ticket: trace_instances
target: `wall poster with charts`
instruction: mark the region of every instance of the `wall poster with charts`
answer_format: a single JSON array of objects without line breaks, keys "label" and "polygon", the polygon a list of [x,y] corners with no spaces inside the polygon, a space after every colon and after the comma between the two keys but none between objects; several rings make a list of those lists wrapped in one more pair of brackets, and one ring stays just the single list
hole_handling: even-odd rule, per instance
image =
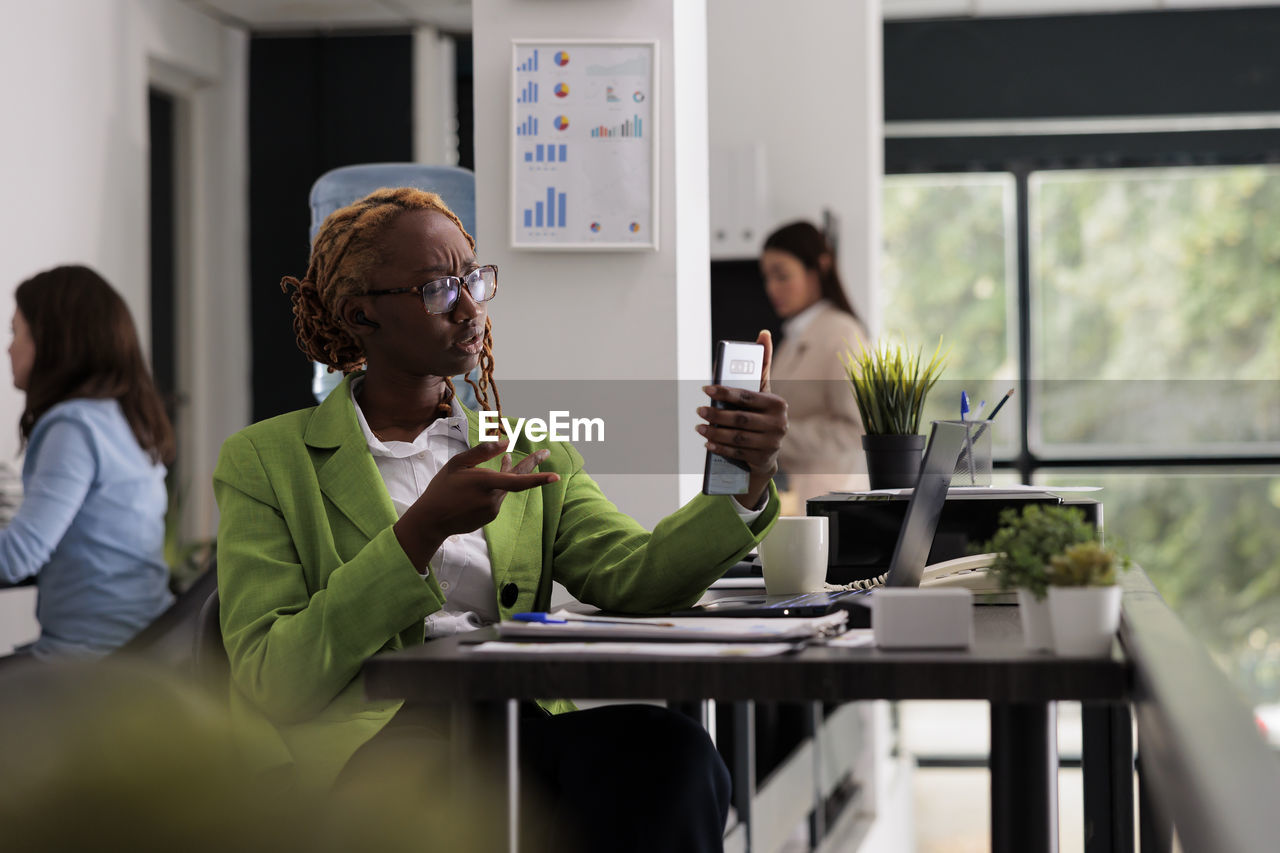
[{"label": "wall poster with charts", "polygon": [[512,157],[511,204],[512,246],[518,248],[566,250],[601,250],[656,249],[658,223],[656,118],[657,42],[515,40],[512,44]]}]

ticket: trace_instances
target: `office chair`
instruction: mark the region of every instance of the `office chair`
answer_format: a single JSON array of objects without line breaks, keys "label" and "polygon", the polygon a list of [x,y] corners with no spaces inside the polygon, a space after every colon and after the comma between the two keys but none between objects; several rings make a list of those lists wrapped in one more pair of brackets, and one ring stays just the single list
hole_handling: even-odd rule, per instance
[{"label": "office chair", "polygon": [[192,649],[193,667],[197,681],[208,688],[215,696],[225,697],[229,680],[229,663],[222,637],[219,618],[220,608],[216,584],[205,599],[200,611]]},{"label": "office chair", "polygon": [[177,594],[172,604],[151,623],[120,648],[110,653],[109,657],[140,658],[180,669],[192,666],[190,638],[197,628],[201,608],[212,589],[216,591],[216,557],[185,590]]},{"label": "office chair", "polygon": [[[310,236],[312,242],[325,218],[334,211],[353,202],[382,187],[409,186],[437,193],[458,216],[467,232],[475,236],[475,174],[464,168],[452,166],[436,166],[413,163],[376,163],[347,166],[328,171],[316,180],[310,192],[311,221]],[[340,373],[330,373],[325,365],[314,363],[312,392],[318,403],[343,379]],[[474,393],[464,381],[454,381],[460,402],[474,410],[477,405]],[[478,369],[472,373],[473,380],[478,378]]]}]

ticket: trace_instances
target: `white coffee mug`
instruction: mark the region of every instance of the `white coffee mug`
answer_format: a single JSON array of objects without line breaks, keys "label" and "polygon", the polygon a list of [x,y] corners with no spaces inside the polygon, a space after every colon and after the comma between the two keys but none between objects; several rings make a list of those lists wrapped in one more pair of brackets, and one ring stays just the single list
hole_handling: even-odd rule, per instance
[{"label": "white coffee mug", "polygon": [[767,594],[790,594],[822,590],[825,584],[828,564],[829,535],[827,516],[784,516],[778,518],[773,527],[758,546]]}]

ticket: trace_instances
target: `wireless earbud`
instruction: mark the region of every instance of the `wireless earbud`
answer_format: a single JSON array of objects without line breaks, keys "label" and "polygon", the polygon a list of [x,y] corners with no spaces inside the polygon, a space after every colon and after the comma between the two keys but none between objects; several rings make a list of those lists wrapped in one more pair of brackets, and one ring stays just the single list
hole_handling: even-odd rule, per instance
[{"label": "wireless earbud", "polygon": [[373,321],[369,320],[363,311],[357,311],[355,315],[355,323],[375,328],[380,328],[379,324]]}]

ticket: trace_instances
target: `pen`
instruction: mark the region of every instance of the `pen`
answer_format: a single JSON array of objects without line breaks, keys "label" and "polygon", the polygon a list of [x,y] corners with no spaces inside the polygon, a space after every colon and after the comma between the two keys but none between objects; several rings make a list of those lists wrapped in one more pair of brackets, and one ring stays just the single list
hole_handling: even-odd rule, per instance
[{"label": "pen", "polygon": [[962,453],[962,457],[967,457],[967,466],[969,473],[970,485],[974,484],[975,480],[972,440],[970,429],[967,425],[966,418],[970,411],[969,400],[967,392],[962,390],[961,395],[961,411],[960,420],[962,424],[966,424],[965,429],[965,447]]},{"label": "pen", "polygon": [[1002,398],[998,402],[987,419],[988,421],[992,420],[1012,395],[1013,395],[1015,388],[1010,388]]},{"label": "pen", "polygon": [[547,612],[524,612],[513,614],[511,618],[515,621],[534,623],[557,624],[567,624],[568,620],[555,618],[551,617]]},{"label": "pen", "polygon": [[567,624],[571,622],[587,624],[603,624],[626,625],[646,627],[681,627],[674,623],[667,622],[642,621],[638,619],[614,619],[584,615],[576,616],[570,615],[566,618],[557,618],[546,612],[525,612],[513,614],[511,618],[515,621],[530,623],[555,624]]},{"label": "pen", "polygon": [[978,438],[985,432],[996,415],[1014,393],[1015,388],[1010,388],[1002,398],[998,402],[984,422],[979,427],[973,437]]}]

